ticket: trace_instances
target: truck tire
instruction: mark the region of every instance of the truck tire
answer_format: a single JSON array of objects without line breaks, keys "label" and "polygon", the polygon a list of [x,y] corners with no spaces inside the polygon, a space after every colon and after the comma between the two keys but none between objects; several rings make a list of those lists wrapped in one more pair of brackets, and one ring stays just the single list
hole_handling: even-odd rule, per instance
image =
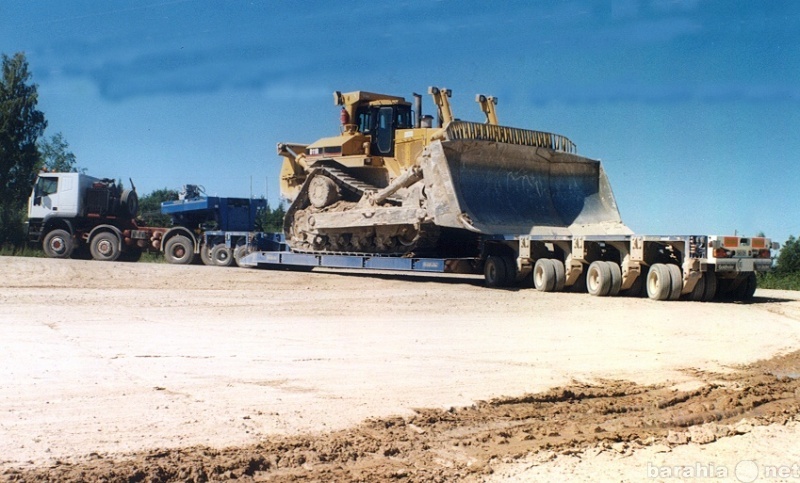
[{"label": "truck tire", "polygon": [[677,300],[680,298],[683,287],[683,273],[681,269],[678,265],[672,264],[667,264],[667,267],[670,272],[670,289],[669,300]]},{"label": "truck tire", "polygon": [[508,286],[508,276],[506,264],[502,257],[496,256],[488,256],[484,264],[484,277],[486,286],[495,288]]},{"label": "truck tire", "polygon": [[233,252],[235,264],[239,267],[243,267],[246,266],[242,264],[241,261],[247,254],[247,245],[238,245]]},{"label": "truck tire", "polygon": [[176,235],[168,240],[165,245],[164,251],[165,255],[165,259],[168,263],[175,264],[180,264],[187,265],[192,263],[194,259],[193,243],[189,238],[183,235]]},{"label": "truck tire", "polygon": [[556,270],[550,259],[541,258],[534,263],[533,276],[534,287],[541,292],[551,292],[555,290],[556,282]]},{"label": "truck tire", "polygon": [[713,269],[705,272],[703,276],[705,280],[705,286],[702,299],[705,302],[711,302],[716,298],[718,286],[718,282],[716,274]]},{"label": "truck tire", "polygon": [[612,286],[612,276],[610,267],[605,261],[596,261],[591,263],[587,271],[586,280],[587,290],[589,294],[596,296],[608,296]]},{"label": "truck tire", "polygon": [[755,291],[757,287],[757,279],[755,273],[750,272],[746,277],[739,285],[735,290],[733,295],[735,300],[743,301],[747,301],[752,299],[754,295]]},{"label": "truck tire", "polygon": [[213,262],[216,266],[226,267],[230,267],[233,263],[233,257],[232,250],[228,248],[223,244],[216,244],[211,251],[211,258]]},{"label": "truck tire", "polygon": [[138,196],[136,192],[132,190],[123,190],[120,199],[121,207],[126,216],[128,216],[131,218],[135,218],[137,214],[138,210]]},{"label": "truck tire", "polygon": [[556,259],[550,259],[550,263],[553,265],[555,273],[555,284],[554,291],[559,292],[563,291],[565,286],[566,279],[566,275],[564,263],[560,260]]},{"label": "truck tire", "polygon": [[666,265],[658,263],[652,265],[648,272],[646,282],[648,297],[654,300],[666,300],[669,298],[671,290],[671,280],[670,271]]},{"label": "truck tire", "polygon": [[72,235],[64,229],[57,229],[49,232],[44,238],[42,246],[46,255],[51,258],[69,258],[74,250],[74,243]]},{"label": "truck tire", "polygon": [[93,259],[100,261],[116,261],[120,256],[120,241],[116,234],[112,232],[99,232],[90,241],[90,251]]},{"label": "truck tire", "polygon": [[615,296],[619,295],[622,283],[622,273],[620,265],[612,261],[608,261],[604,263],[606,263],[609,269],[611,276],[611,284],[608,296]]},{"label": "truck tire", "polygon": [[213,266],[214,263],[211,257],[211,250],[206,244],[202,244],[200,248],[200,257],[203,264],[209,266]]},{"label": "truck tire", "polygon": [[689,294],[688,299],[692,301],[704,301],[704,295],[706,287],[706,282],[707,278],[705,272],[701,272],[701,276],[696,283],[693,289]]}]

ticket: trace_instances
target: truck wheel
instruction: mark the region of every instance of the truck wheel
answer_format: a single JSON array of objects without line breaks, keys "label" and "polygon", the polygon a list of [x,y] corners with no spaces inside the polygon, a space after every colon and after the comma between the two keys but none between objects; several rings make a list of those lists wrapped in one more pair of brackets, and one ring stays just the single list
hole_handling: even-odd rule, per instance
[{"label": "truck wheel", "polygon": [[693,289],[688,296],[689,300],[694,301],[703,301],[706,287],[706,282],[707,278],[705,272],[701,272],[701,276],[696,283]]},{"label": "truck wheel", "polygon": [[241,261],[247,254],[247,245],[238,245],[233,252],[235,264],[239,267],[243,267],[246,266],[242,264]]},{"label": "truck wheel", "polygon": [[555,273],[555,284],[554,291],[559,292],[563,291],[565,286],[566,278],[565,268],[564,264],[561,260],[555,259],[550,259],[550,263],[553,265]]},{"label": "truck wheel", "polygon": [[64,229],[57,229],[49,232],[45,237],[43,241],[43,249],[46,255],[51,258],[69,258],[73,252],[74,246],[72,235]]},{"label": "truck wheel", "polygon": [[503,287],[508,284],[508,277],[506,264],[502,257],[494,256],[488,256],[484,264],[484,272],[485,282],[487,286],[492,288]]},{"label": "truck wheel", "polygon": [[542,258],[536,261],[533,271],[533,280],[535,289],[542,292],[550,292],[554,291],[556,283],[556,269],[549,259]]},{"label": "truck wheel", "polygon": [[120,256],[120,241],[116,234],[111,232],[102,232],[95,235],[90,242],[90,251],[93,259],[100,261],[116,261]]},{"label": "truck wheel", "polygon": [[136,192],[132,190],[123,190],[123,191],[120,197],[120,200],[122,207],[124,213],[131,218],[135,218],[138,211],[138,196]]},{"label": "truck wheel", "polygon": [[611,284],[608,296],[617,296],[620,291],[622,283],[622,274],[620,265],[612,261],[608,261],[604,263],[606,263],[609,269],[611,276]]},{"label": "truck wheel", "polygon": [[671,282],[670,271],[666,265],[658,263],[651,266],[648,272],[646,282],[648,297],[654,300],[666,300],[669,298],[671,290]]},{"label": "truck wheel", "polygon": [[681,269],[678,265],[672,264],[667,264],[667,267],[670,272],[670,289],[669,300],[677,300],[680,298],[681,292],[683,288],[683,274]]},{"label": "truck wheel", "polygon": [[591,263],[588,269],[586,277],[587,290],[589,294],[596,296],[608,296],[612,286],[612,277],[611,270],[607,263],[603,261],[596,261]]},{"label": "truck wheel", "polygon": [[193,245],[190,239],[183,235],[176,235],[167,241],[164,248],[165,258],[168,263],[175,264],[183,264],[187,265],[192,263],[194,258]]},{"label": "truck wheel", "polygon": [[702,299],[705,302],[711,302],[716,298],[718,286],[718,282],[716,274],[714,271],[709,270],[709,271],[704,272],[703,278],[705,279],[705,286]]},{"label": "truck wheel", "polygon": [[739,285],[735,290],[734,295],[735,300],[745,301],[750,300],[753,298],[755,291],[757,287],[757,279],[755,273],[750,272],[746,277]]},{"label": "truck wheel", "polygon": [[211,257],[211,250],[206,244],[202,244],[200,248],[200,257],[203,264],[209,266],[213,266],[214,263]]},{"label": "truck wheel", "polygon": [[226,267],[230,267],[233,263],[232,250],[228,248],[223,244],[217,244],[211,251],[211,258],[216,266]]}]

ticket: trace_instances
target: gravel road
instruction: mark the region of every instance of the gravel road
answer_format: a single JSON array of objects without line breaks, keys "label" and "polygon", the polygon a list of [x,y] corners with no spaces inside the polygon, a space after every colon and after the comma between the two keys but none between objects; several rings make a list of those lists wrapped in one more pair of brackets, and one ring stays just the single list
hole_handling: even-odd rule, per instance
[{"label": "gravel road", "polygon": [[[658,470],[668,464],[663,454],[694,445],[688,431],[713,422],[715,435],[703,449],[751,438],[716,459],[731,464],[751,452],[766,455],[757,438],[784,438],[797,449],[791,426],[797,413],[794,382],[800,373],[795,352],[800,349],[800,294],[759,289],[752,303],[654,302],[646,299],[602,298],[566,293],[541,294],[531,289],[489,290],[476,278],[342,272],[306,272],[0,257],[0,477],[14,481],[97,479],[142,473],[155,481],[219,479],[410,479],[539,479],[562,473],[636,480],[657,461],[630,458],[666,444]],[[648,409],[624,419],[607,406]],[[514,431],[507,430],[510,420],[522,421]]]}]

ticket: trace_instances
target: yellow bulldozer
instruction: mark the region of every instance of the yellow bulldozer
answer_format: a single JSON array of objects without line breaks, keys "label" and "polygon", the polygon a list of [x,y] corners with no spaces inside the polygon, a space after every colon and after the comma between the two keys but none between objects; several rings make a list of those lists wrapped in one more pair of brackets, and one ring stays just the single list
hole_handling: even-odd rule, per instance
[{"label": "yellow bulldozer", "polygon": [[279,143],[277,152],[282,158],[281,195],[291,202],[283,224],[287,242],[294,251],[312,253],[369,253],[413,256],[436,252],[445,243],[450,254],[455,243],[470,247],[478,235],[507,236],[532,235],[631,234],[630,230],[622,223],[614,196],[600,162],[577,155],[575,144],[562,135],[498,125],[495,97],[479,95],[475,98],[486,118],[485,123],[463,121],[453,117],[449,100],[451,90],[433,87],[428,90],[436,107],[436,127],[433,115],[422,115],[422,96],[414,93],[414,105],[401,97],[366,92],[334,93],[335,104],[340,107],[341,133],[309,144]]}]

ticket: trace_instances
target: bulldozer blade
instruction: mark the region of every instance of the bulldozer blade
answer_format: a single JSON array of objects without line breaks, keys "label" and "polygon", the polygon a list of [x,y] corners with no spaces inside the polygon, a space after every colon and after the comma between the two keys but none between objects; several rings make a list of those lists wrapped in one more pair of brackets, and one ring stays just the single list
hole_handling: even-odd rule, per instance
[{"label": "bulldozer blade", "polygon": [[610,186],[599,161],[552,149],[482,140],[469,139],[435,141],[428,148],[422,162],[428,197],[433,199],[433,216],[437,225],[465,228],[488,234],[577,234],[591,228],[602,232],[631,233],[623,224]]}]

